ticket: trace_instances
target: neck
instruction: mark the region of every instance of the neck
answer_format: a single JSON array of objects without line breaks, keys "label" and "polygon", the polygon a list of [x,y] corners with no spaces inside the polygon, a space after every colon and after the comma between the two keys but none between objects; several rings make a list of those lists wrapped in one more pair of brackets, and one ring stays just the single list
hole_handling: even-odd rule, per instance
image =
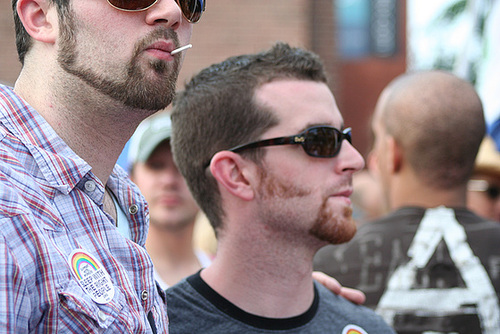
[{"label": "neck", "polygon": [[51,75],[32,70],[26,65],[16,83],[15,91],[31,105],[48,123],[72,150],[92,167],[92,171],[105,185],[124,146],[141,120],[148,116],[152,112],[141,110],[135,110],[128,108],[91,88],[82,82],[71,85],[79,88],[70,91],[61,84],[56,75]]},{"label": "neck", "polygon": [[401,179],[395,178],[391,191],[390,196],[391,209],[398,208],[404,206],[416,206],[426,208],[431,208],[439,206],[454,207],[454,208],[466,206],[466,185],[458,185],[454,187],[442,189],[440,188],[430,186],[419,181],[417,177]]},{"label": "neck", "polygon": [[170,286],[178,282],[183,278],[192,274],[202,268],[196,256],[193,246],[192,240],[194,223],[181,230],[177,231],[171,231],[156,227],[154,223],[151,223],[146,243],[146,248],[151,257],[157,272],[163,280]]},{"label": "neck", "polygon": [[292,317],[302,314],[311,306],[314,296],[312,281],[312,259],[315,252],[309,248],[298,246],[279,236],[261,233],[266,229],[255,222],[246,222],[242,226],[256,226],[255,230],[227,231],[230,224],[224,224],[226,230],[220,234],[217,255],[212,265],[202,271],[202,278],[215,290],[225,298],[240,308],[250,313],[265,317],[278,318]]}]

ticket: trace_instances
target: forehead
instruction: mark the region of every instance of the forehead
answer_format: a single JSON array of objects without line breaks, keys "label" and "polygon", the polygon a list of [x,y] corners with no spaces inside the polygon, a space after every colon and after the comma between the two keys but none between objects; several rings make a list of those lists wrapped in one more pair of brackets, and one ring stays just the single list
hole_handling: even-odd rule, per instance
[{"label": "forehead", "polygon": [[324,83],[304,80],[290,79],[283,79],[264,84],[255,91],[255,99],[258,104],[268,108],[276,115],[279,120],[279,124],[268,132],[288,130],[297,132],[313,125],[329,125],[338,128],[343,128],[343,120],[333,95],[328,86]]},{"label": "forehead", "polygon": [[166,139],[162,141],[153,149],[153,150],[151,154],[148,159],[148,161],[152,159],[153,158],[167,158],[171,156],[172,155],[171,150],[170,139]]}]

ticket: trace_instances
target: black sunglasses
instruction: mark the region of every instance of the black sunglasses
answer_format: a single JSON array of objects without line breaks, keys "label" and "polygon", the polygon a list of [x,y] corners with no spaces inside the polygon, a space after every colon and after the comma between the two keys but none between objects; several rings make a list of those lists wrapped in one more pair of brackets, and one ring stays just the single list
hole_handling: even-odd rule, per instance
[{"label": "black sunglasses", "polygon": [[[175,0],[181,9],[182,13],[189,23],[195,23],[199,21],[206,5],[206,0]],[[151,7],[159,1],[157,0],[107,0],[110,5],[115,8],[120,10],[127,11],[142,11],[147,9]]]},{"label": "black sunglasses", "polygon": [[[296,144],[300,144],[303,148],[306,154],[313,157],[328,158],[335,157],[339,152],[341,148],[342,142],[345,139],[352,143],[351,132],[351,128],[347,128],[341,131],[333,127],[327,126],[316,126],[307,129],[304,131],[296,135],[285,137],[279,137],[252,142],[247,144],[239,145],[227,150],[229,151],[237,153],[247,149],[278,145]],[[203,166],[206,168],[210,165],[210,161]]]},{"label": "black sunglasses", "polygon": [[337,155],[341,148],[342,141],[345,139],[351,143],[351,128],[347,128],[341,131],[333,127],[327,126],[316,126],[307,129],[299,134],[287,137],[281,137],[252,142],[234,147],[228,150],[237,153],[247,149],[269,146],[293,144],[300,144],[308,155],[315,157],[330,158]]}]

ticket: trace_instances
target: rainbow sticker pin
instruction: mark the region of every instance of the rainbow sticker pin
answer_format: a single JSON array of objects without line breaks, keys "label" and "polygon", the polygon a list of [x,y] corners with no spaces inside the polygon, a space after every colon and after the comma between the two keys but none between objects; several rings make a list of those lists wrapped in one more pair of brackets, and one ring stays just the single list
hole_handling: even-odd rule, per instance
[{"label": "rainbow sticker pin", "polygon": [[76,250],[78,251],[73,252],[71,258],[71,265],[72,269],[76,276],[79,280],[83,279],[87,277],[101,268],[96,261],[87,253],[81,250]]},{"label": "rainbow sticker pin", "polygon": [[105,304],[111,301],[114,295],[114,288],[110,276],[101,264],[88,252],[82,249],[75,249],[70,255],[68,261],[72,271],[80,286],[96,303]]},{"label": "rainbow sticker pin", "polygon": [[342,334],[368,334],[364,329],[356,325],[350,324],[343,328]]}]

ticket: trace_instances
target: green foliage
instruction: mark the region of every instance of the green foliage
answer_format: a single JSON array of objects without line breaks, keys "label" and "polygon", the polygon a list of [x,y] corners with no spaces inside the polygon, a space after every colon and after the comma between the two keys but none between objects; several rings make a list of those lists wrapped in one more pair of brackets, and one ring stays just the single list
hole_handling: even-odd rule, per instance
[{"label": "green foliage", "polygon": [[438,20],[440,21],[447,22],[453,21],[461,14],[465,12],[467,5],[467,0],[461,0],[454,2],[447,7],[439,17]]}]

